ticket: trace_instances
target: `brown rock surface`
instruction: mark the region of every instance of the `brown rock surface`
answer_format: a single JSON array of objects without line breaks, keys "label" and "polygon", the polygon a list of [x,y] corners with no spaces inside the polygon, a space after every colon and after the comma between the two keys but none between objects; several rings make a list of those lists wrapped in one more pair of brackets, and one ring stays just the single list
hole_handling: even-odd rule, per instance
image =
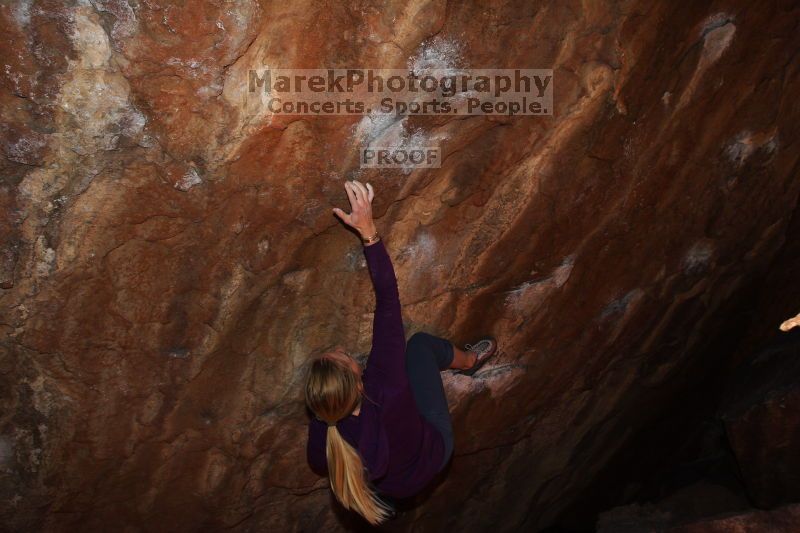
[{"label": "brown rock surface", "polygon": [[760,508],[771,508],[781,504],[800,501],[800,335],[794,333],[790,336],[784,336],[766,348],[740,369],[730,388],[731,401],[724,414],[725,425],[730,445],[736,457],[742,477],[753,502]]},{"label": "brown rock surface", "polygon": [[753,511],[699,521],[695,523],[670,529],[669,533],[760,533],[764,532],[775,533],[793,533],[797,531],[797,527],[800,522],[800,505],[790,505],[770,511]]},{"label": "brown rock surface", "polygon": [[[391,526],[405,531],[413,519],[422,530],[536,530],[548,526],[659,405],[708,336],[723,327],[725,302],[763,270],[780,248],[798,196],[798,8],[794,2],[597,2],[318,2],[114,0],[25,0],[0,3],[2,79],[0,270],[0,401],[0,520],[15,531],[340,530],[325,481],[305,465],[306,414],[302,401],[303,364],[312,351],[337,342],[362,353],[369,349],[372,297],[358,241],[337,223],[329,206],[345,206],[343,179],[357,177],[375,184],[377,221],[396,264],[408,333],[422,329],[464,342],[478,330],[493,331],[505,355],[473,378],[445,375],[456,431],[456,459],[427,501]],[[243,72],[256,65],[308,68],[376,65],[401,68],[418,59],[450,66],[554,68],[555,115],[509,119],[411,117],[386,123],[367,117],[312,118],[249,114],[240,99]],[[439,170],[359,172],[355,148],[360,142],[419,132],[442,144],[446,160]],[[469,514],[454,513],[453,502],[472,506]]]},{"label": "brown rock surface", "polygon": [[596,530],[600,533],[641,533],[645,531],[667,531],[679,524],[695,523],[715,515],[728,514],[732,511],[749,511],[747,501],[723,485],[700,482],[677,491],[655,503],[635,504],[614,508],[603,513],[599,516]]}]

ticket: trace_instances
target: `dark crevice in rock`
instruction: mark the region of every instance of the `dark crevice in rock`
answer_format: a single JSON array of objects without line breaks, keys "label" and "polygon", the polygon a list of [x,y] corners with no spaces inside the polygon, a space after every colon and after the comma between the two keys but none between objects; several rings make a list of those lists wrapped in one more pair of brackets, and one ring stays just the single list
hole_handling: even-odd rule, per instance
[{"label": "dark crevice in rock", "polygon": [[[728,321],[714,338],[697,350],[680,373],[685,377],[680,386],[672,385],[667,401],[657,404],[650,421],[620,450],[586,490],[562,514],[550,531],[599,531],[624,533],[649,528],[672,527],[727,513],[752,513],[754,509],[775,509],[785,504],[800,501],[800,466],[782,451],[789,433],[800,439],[800,423],[795,413],[800,412],[800,354],[800,331],[778,332],[779,317],[794,314],[800,293],[795,282],[800,248],[800,209],[795,208],[782,246],[771,263],[726,305]],[[767,412],[754,411],[755,418],[741,418],[775,398],[779,417],[770,423]],[[782,420],[780,410],[789,409]]]}]

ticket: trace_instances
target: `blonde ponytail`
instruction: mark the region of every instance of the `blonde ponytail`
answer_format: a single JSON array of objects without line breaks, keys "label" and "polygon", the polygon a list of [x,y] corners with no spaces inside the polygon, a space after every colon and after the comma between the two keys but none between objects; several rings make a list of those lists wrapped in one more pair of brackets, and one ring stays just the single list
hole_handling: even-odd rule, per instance
[{"label": "blonde ponytail", "polygon": [[329,424],[327,433],[326,453],[331,490],[339,502],[347,509],[355,511],[374,526],[380,525],[393,515],[393,508],[379,498],[368,479],[367,471],[357,450],[344,439],[336,426],[335,422],[349,415],[360,400],[360,377],[342,363],[330,358],[320,357],[312,361],[305,392],[306,404],[319,418]]},{"label": "blonde ponytail", "polygon": [[328,429],[326,450],[330,483],[333,493],[345,508],[354,510],[364,517],[371,525],[376,526],[386,521],[392,514],[392,508],[379,498],[369,485],[366,470],[358,453],[341,435],[336,426],[332,425]]}]

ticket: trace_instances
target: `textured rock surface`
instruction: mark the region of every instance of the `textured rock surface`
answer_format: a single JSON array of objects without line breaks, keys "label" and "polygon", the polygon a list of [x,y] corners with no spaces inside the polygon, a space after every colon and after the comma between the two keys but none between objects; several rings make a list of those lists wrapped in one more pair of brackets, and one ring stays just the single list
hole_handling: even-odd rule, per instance
[{"label": "textured rock surface", "polygon": [[783,503],[800,501],[800,403],[800,333],[795,332],[790,336],[781,333],[782,339],[761,352],[740,370],[737,377],[730,386],[731,403],[724,415],[728,437],[750,495],[754,503],[762,508],[770,508]]},{"label": "textured rock surface", "polygon": [[790,505],[770,511],[749,510],[737,513],[723,513],[718,516],[689,522],[678,525],[671,524],[676,518],[669,513],[654,509],[644,509],[633,506],[616,509],[607,515],[604,521],[599,524],[598,533],[652,533],[659,532],[682,533],[794,533],[800,520],[800,505]]},{"label": "textured rock surface", "polygon": [[597,526],[598,533],[640,533],[644,531],[664,531],[681,524],[694,523],[707,517],[728,513],[733,510],[742,511],[749,511],[747,501],[729,490],[724,486],[707,483],[698,483],[685,488],[654,504],[636,504],[615,508],[601,514],[598,519]]},{"label": "textured rock surface", "polygon": [[[551,524],[619,448],[665,403],[683,368],[702,354],[703,341],[724,326],[727,299],[760,275],[780,248],[798,195],[798,7],[792,2],[648,2],[358,2],[352,3],[215,1],[24,0],[0,3],[2,71],[0,274],[2,320],[0,457],[2,522],[18,530],[221,530],[332,530],[342,527],[325,483],[305,465],[306,415],[301,395],[302,366],[311,352],[336,342],[362,352],[369,349],[372,297],[358,242],[330,214],[330,205],[346,205],[341,180],[357,176],[376,185],[376,211],[398,274],[408,333],[422,329],[465,343],[478,331],[490,330],[501,340],[504,355],[474,378],[445,376],[456,429],[455,461],[429,499],[392,526],[404,531],[413,519],[424,530],[535,530]],[[402,68],[416,60],[451,66],[554,68],[556,109],[552,118],[414,117],[387,122],[366,117],[294,118],[246,113],[240,97],[242,75],[252,66],[314,67],[379,66]],[[370,173],[357,171],[357,144],[416,133],[443,144],[445,159],[442,169]],[[455,514],[451,502],[465,502],[476,512]]]},{"label": "textured rock surface", "polygon": [[797,531],[797,525],[800,521],[800,505],[790,505],[771,511],[752,511],[725,517],[700,521],[696,523],[667,530],[673,533],[759,533],[763,532],[778,533],[792,533]]}]

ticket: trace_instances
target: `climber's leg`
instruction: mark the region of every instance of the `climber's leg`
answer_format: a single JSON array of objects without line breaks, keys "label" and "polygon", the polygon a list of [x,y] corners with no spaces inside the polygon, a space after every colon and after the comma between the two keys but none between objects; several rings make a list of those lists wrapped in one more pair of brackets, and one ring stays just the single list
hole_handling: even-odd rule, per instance
[{"label": "climber's leg", "polygon": [[423,332],[417,332],[409,338],[406,345],[406,369],[413,395],[421,415],[439,430],[443,437],[445,445],[445,456],[439,471],[447,464],[452,453],[454,442],[452,426],[447,400],[441,378],[440,371],[449,368],[454,358],[453,345],[445,339]]}]

